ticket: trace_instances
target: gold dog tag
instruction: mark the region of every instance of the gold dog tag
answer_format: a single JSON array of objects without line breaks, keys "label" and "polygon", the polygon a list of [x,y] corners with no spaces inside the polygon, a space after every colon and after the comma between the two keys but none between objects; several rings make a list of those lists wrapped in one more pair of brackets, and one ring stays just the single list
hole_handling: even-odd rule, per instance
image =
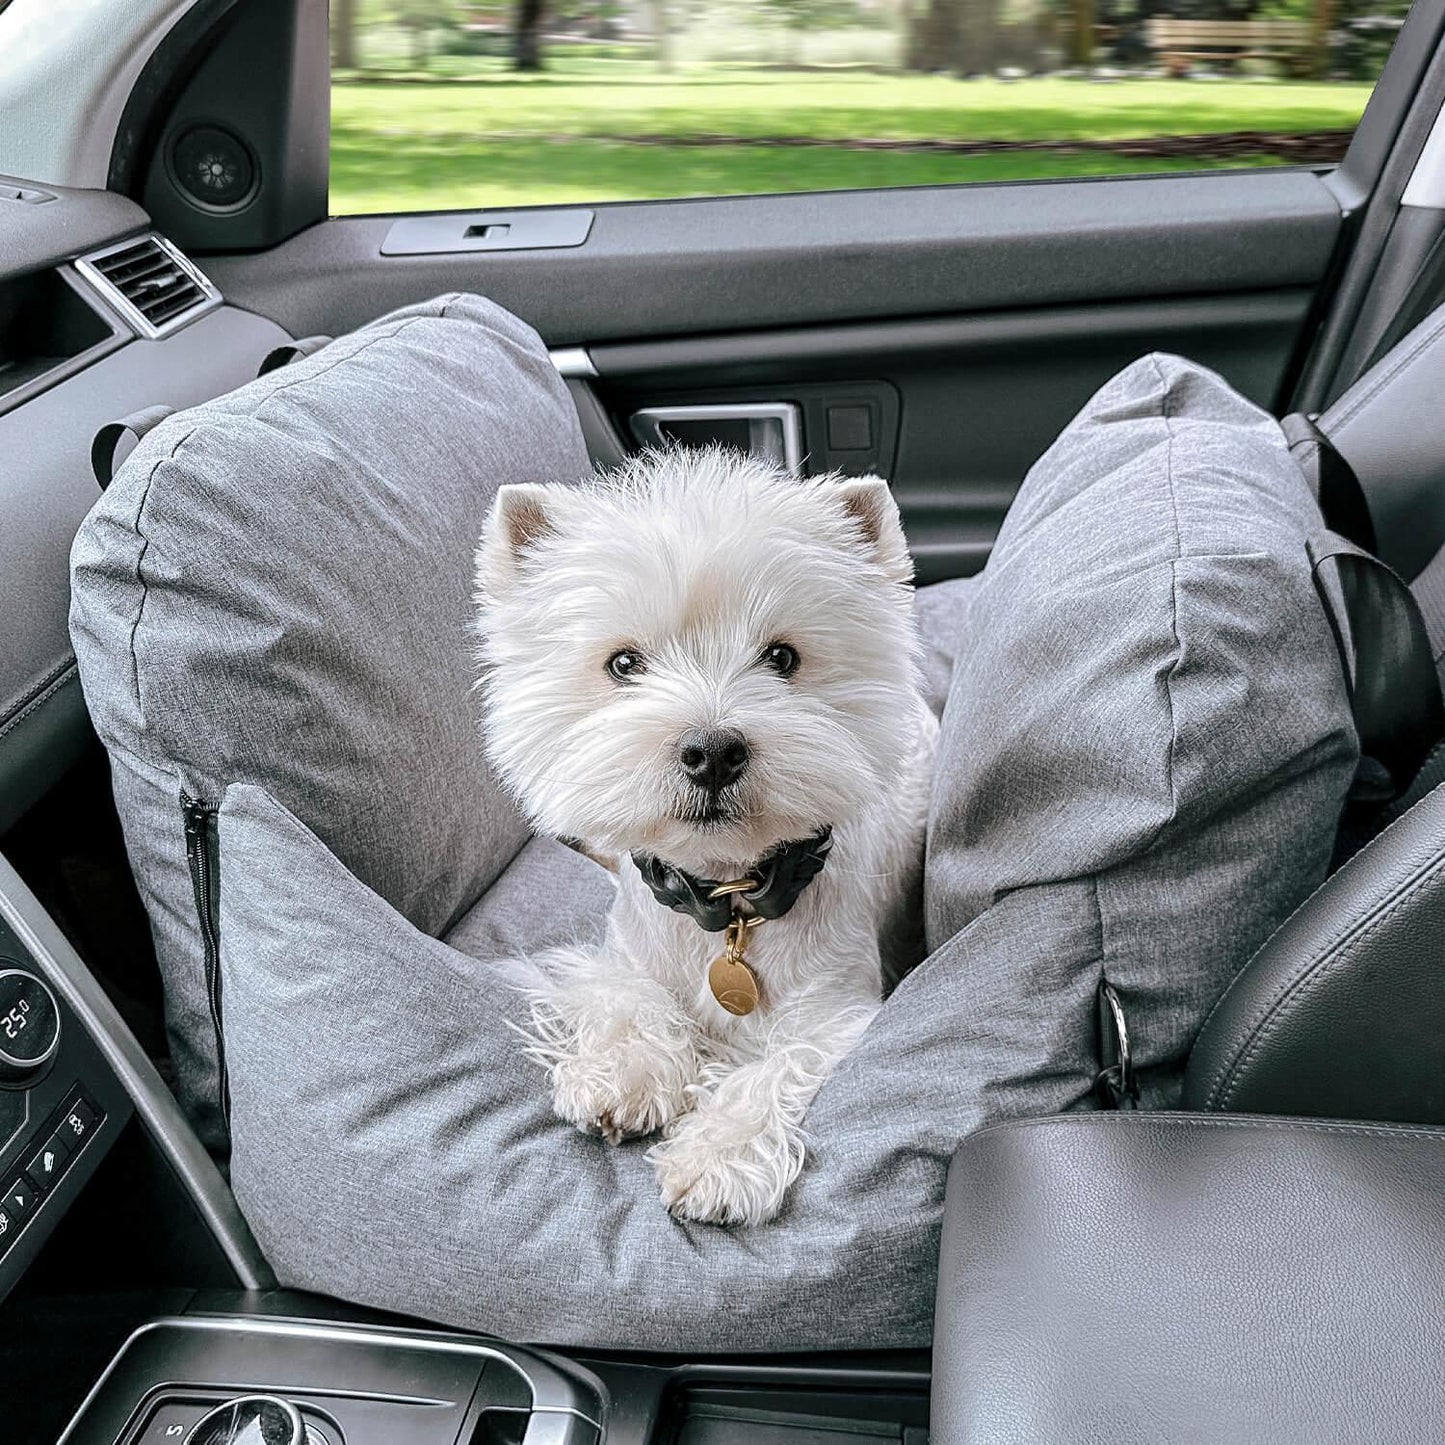
[{"label": "gold dog tag", "polygon": [[747,1016],[757,1007],[760,995],[759,983],[756,975],[746,962],[734,955],[731,946],[728,952],[714,960],[708,969],[708,984],[717,1004],[733,1016]]}]

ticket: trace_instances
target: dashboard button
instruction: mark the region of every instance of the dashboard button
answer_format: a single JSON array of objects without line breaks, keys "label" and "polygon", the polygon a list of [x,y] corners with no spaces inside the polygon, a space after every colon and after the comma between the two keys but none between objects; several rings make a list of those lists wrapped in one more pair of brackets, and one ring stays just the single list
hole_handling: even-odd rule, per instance
[{"label": "dashboard button", "polygon": [[83,1098],[75,1101],[64,1117],[58,1132],[74,1153],[79,1150],[98,1122],[96,1114]]},{"label": "dashboard button", "polygon": [[0,1206],[18,1222],[23,1221],[28,1216],[38,1200],[38,1191],[27,1178],[21,1177],[11,1182],[0,1199]]},{"label": "dashboard button", "polygon": [[0,1206],[0,1256],[8,1249],[19,1229],[20,1220],[7,1208]]},{"label": "dashboard button", "polygon": [[59,1048],[60,1022],[58,1005],[48,986],[36,975],[25,969],[6,966],[8,961],[0,960],[0,1086],[14,1088],[28,1086],[44,1072]]},{"label": "dashboard button", "polygon": [[69,1156],[69,1149],[57,1130],[25,1165],[25,1172],[30,1180],[41,1193],[46,1192],[61,1175]]}]

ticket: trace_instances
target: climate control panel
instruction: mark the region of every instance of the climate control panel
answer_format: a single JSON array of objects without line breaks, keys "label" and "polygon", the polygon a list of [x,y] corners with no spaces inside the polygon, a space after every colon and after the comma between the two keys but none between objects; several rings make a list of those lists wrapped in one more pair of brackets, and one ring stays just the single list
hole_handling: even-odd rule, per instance
[{"label": "climate control panel", "polygon": [[0,1298],[11,1289],[111,1144],[132,1112],[131,1100],[85,1027],[6,921],[0,917]]}]

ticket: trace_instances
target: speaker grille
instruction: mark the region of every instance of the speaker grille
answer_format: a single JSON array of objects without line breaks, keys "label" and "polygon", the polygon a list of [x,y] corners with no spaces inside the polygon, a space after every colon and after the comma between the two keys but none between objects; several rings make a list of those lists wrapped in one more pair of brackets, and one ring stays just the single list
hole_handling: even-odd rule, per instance
[{"label": "speaker grille", "polygon": [[234,210],[251,198],[257,179],[256,166],[248,149],[240,139],[230,132],[215,126],[200,126],[184,131],[173,143],[171,149],[171,167],[177,184],[189,200],[202,207],[215,210]]}]

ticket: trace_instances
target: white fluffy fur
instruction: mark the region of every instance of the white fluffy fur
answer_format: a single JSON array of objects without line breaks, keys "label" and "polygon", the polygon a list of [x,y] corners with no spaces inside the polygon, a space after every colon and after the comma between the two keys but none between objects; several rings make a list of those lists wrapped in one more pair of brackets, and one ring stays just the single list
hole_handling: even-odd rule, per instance
[{"label": "white fluffy fur", "polygon": [[[920,856],[937,726],[920,693],[908,556],[893,499],[878,479],[795,479],[726,451],[648,453],[611,476],[574,487],[503,487],[488,521],[477,562],[489,756],[535,827],[620,860],[619,889],[601,948],[559,950],[537,959],[543,979],[533,994],[531,1054],[547,1066],[558,1115],[611,1141],[663,1131],[650,1153],[665,1203],[679,1218],[754,1225],[775,1215],[804,1162],[803,1115],[821,1083],[880,1007],[879,924]],[[626,855],[644,850],[702,877],[734,878],[775,845],[826,826],[835,829],[831,858],[785,917],[753,929],[747,957],[762,982],[763,1005],[738,1019],[716,1005],[705,978],[722,939],[656,902]],[[702,824],[688,818],[691,793],[676,758],[680,734],[699,725],[741,729],[752,753],[747,771],[725,796],[733,805],[727,820]],[[633,683],[618,684],[606,660],[623,647],[642,654],[648,670]],[[761,659],[777,640],[797,649],[798,671],[784,679]]]}]

